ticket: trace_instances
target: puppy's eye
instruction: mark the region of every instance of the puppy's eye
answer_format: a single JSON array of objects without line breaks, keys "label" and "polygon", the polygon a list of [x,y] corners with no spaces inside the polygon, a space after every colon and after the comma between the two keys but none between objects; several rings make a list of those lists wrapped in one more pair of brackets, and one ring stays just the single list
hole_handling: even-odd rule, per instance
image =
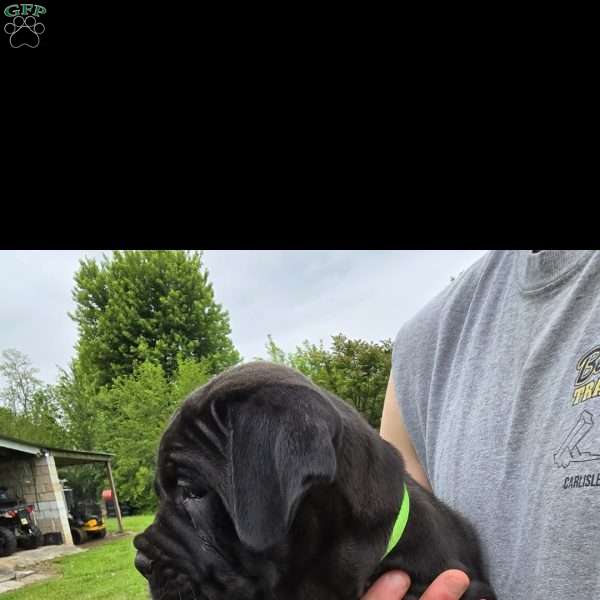
[{"label": "puppy's eye", "polygon": [[199,499],[203,498],[206,494],[206,492],[200,492],[193,490],[189,488],[184,488],[183,491],[183,495],[184,499]]},{"label": "puppy's eye", "polygon": [[181,496],[183,500],[197,499],[201,499],[207,494],[207,490],[200,489],[196,487],[191,487],[188,483],[178,482],[181,492]]}]

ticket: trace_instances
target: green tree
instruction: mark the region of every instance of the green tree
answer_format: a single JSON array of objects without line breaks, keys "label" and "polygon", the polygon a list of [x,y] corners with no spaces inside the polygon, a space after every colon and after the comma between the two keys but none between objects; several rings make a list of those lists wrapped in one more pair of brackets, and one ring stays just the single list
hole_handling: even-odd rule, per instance
[{"label": "green tree", "polygon": [[64,425],[66,430],[64,443],[65,447],[69,447],[75,449],[92,451],[98,449],[97,416],[102,409],[98,399],[98,377],[82,369],[78,361],[73,359],[68,371],[61,370],[57,384],[55,388],[57,400],[61,410]]},{"label": "green tree", "polygon": [[195,361],[191,359],[179,359],[176,376],[171,383],[171,388],[170,392],[171,404],[170,410],[172,411],[193,391],[208,381],[211,376],[212,367],[209,360]]},{"label": "green tree", "polygon": [[65,431],[61,421],[61,415],[60,406],[56,398],[55,388],[51,386],[45,386],[34,393],[31,399],[28,414],[16,414],[6,407],[0,407],[0,434],[34,443],[50,446],[63,446]]},{"label": "green tree", "polygon": [[[106,438],[101,431],[106,410],[101,404],[97,373],[83,369],[78,360],[73,359],[68,370],[61,370],[55,390],[62,415],[65,429],[64,441],[59,446],[75,449],[93,451],[107,451],[104,445]],[[59,478],[67,480],[67,485],[73,488],[76,498],[94,500],[98,498],[100,493],[108,484],[105,470],[102,465],[78,465],[70,467],[64,467],[59,470]]]},{"label": "green tree", "polygon": [[392,341],[387,339],[379,343],[372,343],[361,340],[351,340],[342,335],[333,337],[333,370],[334,386],[336,393],[354,406],[367,420],[374,427],[379,430],[384,399],[391,367]]},{"label": "green tree", "polygon": [[169,382],[161,365],[148,360],[137,366],[131,375],[118,377],[110,388],[103,388],[98,397],[103,410],[97,417],[98,439],[102,449],[114,453],[114,473],[120,497],[143,509],[152,509],[156,506],[153,485],[156,456],[161,436],[172,415],[187,395],[210,378],[206,364],[188,359],[181,359],[174,377]]},{"label": "green tree", "polygon": [[286,355],[284,351],[279,347],[277,345],[272,338],[272,337],[269,333],[267,342],[266,347],[267,354],[270,362],[281,364],[289,366],[289,359]]},{"label": "green tree", "polygon": [[0,397],[3,401],[4,405],[8,408],[15,414],[28,414],[30,409],[34,394],[42,388],[42,383],[35,375],[39,370],[33,367],[28,356],[14,349],[7,349],[2,352],[2,361],[0,364],[0,375],[4,378],[6,385],[0,393]]},{"label": "green tree", "polygon": [[17,417],[10,409],[0,405],[0,435],[11,437],[16,437],[16,423]]},{"label": "green tree", "polygon": [[335,387],[335,383],[332,377],[332,354],[324,348],[322,340],[320,341],[318,346],[306,340],[291,353],[287,354],[274,342],[271,335],[268,335],[268,341],[266,345],[266,349],[269,361],[296,369],[304,374],[317,384],[331,390]]},{"label": "green tree", "polygon": [[385,340],[380,343],[372,343],[361,340],[352,340],[340,334],[332,337],[331,350],[325,349],[322,342],[317,346],[306,341],[293,352],[286,355],[269,336],[267,346],[269,360],[295,368],[304,374],[317,384],[332,392],[355,407],[374,428],[379,428],[387,384],[391,366],[392,340]]},{"label": "green tree", "polygon": [[33,394],[30,410],[26,417],[31,427],[32,437],[28,439],[56,447],[63,447],[65,442],[65,436],[66,432],[64,427],[63,416],[59,400],[56,386],[49,385],[45,385]]},{"label": "green tree", "polygon": [[38,371],[32,364],[28,356],[14,349],[9,349],[2,352],[2,361],[0,365],[0,372],[6,385],[0,393],[0,429],[0,434],[48,446],[57,445],[64,437],[65,433],[62,420],[62,415],[54,386],[45,385],[35,376]]},{"label": "green tree", "polygon": [[213,374],[240,361],[240,356],[232,344],[228,313],[215,301],[213,289],[198,252],[149,250],[115,252],[110,260],[105,256],[99,265],[94,259],[83,260],[75,277],[74,300],[77,308],[71,316],[78,325],[77,361],[80,367],[101,386],[108,385],[119,376],[130,375],[137,365],[149,360],[159,363],[168,379],[176,372],[179,359],[203,360]]}]

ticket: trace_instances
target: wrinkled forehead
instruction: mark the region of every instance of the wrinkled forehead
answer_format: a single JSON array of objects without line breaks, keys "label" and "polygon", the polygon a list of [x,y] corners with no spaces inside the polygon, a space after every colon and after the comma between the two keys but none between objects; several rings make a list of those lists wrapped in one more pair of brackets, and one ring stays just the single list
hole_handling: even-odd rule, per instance
[{"label": "wrinkled forehead", "polygon": [[196,423],[206,419],[206,413],[210,412],[209,404],[214,399],[209,395],[205,389],[206,386],[195,391],[187,397],[173,413],[166,426],[161,439],[159,450],[159,454],[165,453],[181,446],[189,436],[188,429],[193,428]]},{"label": "wrinkled forehead", "polygon": [[214,477],[215,465],[221,465],[225,456],[229,435],[228,427],[223,423],[223,416],[217,413],[218,399],[205,396],[191,395],[178,409],[171,418],[164,432],[158,449],[157,472],[157,486],[165,490],[175,485],[178,475],[182,472],[192,473],[198,475],[203,472]]},{"label": "wrinkled forehead", "polygon": [[232,422],[241,406],[251,402],[256,409],[256,418],[262,412],[267,412],[273,421],[278,421],[283,414],[300,416],[319,415],[329,422],[336,411],[331,399],[325,396],[321,390],[300,374],[290,369],[261,364],[238,368],[218,376],[188,396],[172,416],[163,434],[158,451],[158,473],[162,480],[173,478],[173,470],[184,463],[208,464],[211,470],[227,456],[227,447],[231,440]]}]

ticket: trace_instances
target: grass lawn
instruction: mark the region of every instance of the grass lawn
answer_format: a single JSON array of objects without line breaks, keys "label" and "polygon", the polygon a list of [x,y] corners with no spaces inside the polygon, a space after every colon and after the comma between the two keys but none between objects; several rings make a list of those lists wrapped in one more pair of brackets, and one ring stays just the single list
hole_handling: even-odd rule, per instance
[{"label": "grass lawn", "polygon": [[[138,573],[133,564],[135,553],[132,543],[133,535],[91,547],[84,553],[63,557],[52,562],[57,574],[56,578],[28,586],[14,592],[10,592],[0,595],[0,600],[148,600],[149,596],[145,579]],[[124,517],[124,527],[126,531],[140,532],[151,523],[153,516],[148,515]],[[116,519],[108,519],[107,525],[110,532],[117,532]]]}]

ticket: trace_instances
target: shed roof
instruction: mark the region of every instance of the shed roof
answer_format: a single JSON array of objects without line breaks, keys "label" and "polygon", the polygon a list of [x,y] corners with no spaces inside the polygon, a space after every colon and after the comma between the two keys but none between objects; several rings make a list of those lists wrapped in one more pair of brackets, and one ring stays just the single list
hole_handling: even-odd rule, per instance
[{"label": "shed roof", "polygon": [[53,447],[18,439],[0,435],[0,459],[13,457],[20,454],[23,458],[30,457],[42,456],[48,453],[53,456],[58,467],[80,464],[98,463],[108,463],[115,454],[104,452],[86,451]]}]

